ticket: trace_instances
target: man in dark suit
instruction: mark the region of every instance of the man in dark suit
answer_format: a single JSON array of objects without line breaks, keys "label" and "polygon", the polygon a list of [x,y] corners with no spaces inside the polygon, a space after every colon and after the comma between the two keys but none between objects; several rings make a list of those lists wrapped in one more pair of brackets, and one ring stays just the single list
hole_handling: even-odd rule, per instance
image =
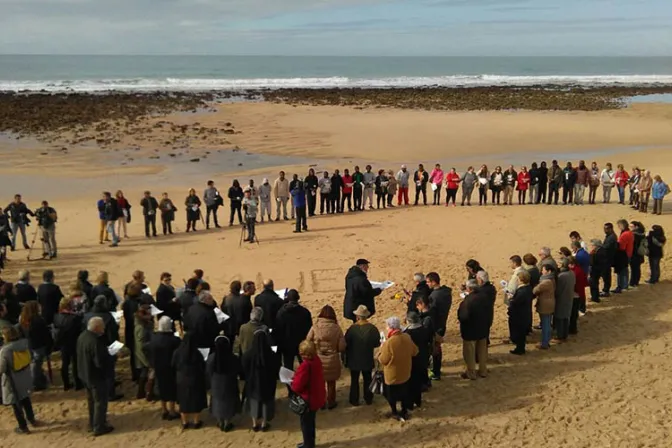
[{"label": "man in dark suit", "polygon": [[269,279],[264,282],[264,283],[262,292],[254,298],[254,307],[260,307],[263,311],[263,323],[269,328],[274,328],[277,314],[284,302],[274,291],[274,284],[273,280]]}]

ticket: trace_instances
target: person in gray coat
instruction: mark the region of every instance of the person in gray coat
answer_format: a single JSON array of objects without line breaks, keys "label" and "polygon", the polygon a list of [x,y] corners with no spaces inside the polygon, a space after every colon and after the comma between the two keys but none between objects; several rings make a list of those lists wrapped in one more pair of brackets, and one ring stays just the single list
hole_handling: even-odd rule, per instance
[{"label": "person in gray coat", "polygon": [[554,318],[557,337],[555,342],[561,343],[567,340],[569,332],[569,322],[571,315],[576,279],[574,273],[569,268],[569,259],[562,258],[560,270],[557,279],[555,294],[556,300]]},{"label": "person in gray coat", "polygon": [[463,176],[462,179],[463,188],[462,189],[462,200],[461,205],[464,206],[466,201],[468,206],[472,205],[471,204],[471,199],[475,186],[478,182],[478,177],[473,167],[471,165]]},{"label": "person in gray coat", "polygon": [[357,321],[345,332],[346,350],[346,355],[345,365],[351,370],[351,379],[349,401],[352,406],[359,406],[359,376],[362,375],[364,384],[364,400],[369,406],[373,400],[373,394],[370,387],[371,383],[372,373],[374,366],[374,349],[380,346],[380,334],[377,328],[367,320],[370,315],[370,313],[365,305],[361,305],[354,311]]},{"label": "person in gray coat", "polygon": [[18,425],[14,432],[21,434],[26,434],[30,432],[28,428],[26,420],[36,427],[36,421],[30,397],[33,384],[33,380],[30,369],[31,357],[27,339],[21,339],[18,330],[14,327],[5,327],[2,331],[2,336],[5,344],[0,351],[0,368],[2,395],[2,403],[12,406]]}]

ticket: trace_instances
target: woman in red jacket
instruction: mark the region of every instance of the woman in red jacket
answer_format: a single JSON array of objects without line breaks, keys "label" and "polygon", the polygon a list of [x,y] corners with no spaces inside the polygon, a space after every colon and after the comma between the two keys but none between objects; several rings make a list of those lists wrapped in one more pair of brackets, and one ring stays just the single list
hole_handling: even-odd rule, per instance
[{"label": "woman in red jacket", "polygon": [[531,178],[526,166],[523,166],[521,170],[518,174],[517,179],[518,199],[519,205],[524,205],[526,202],[526,193],[529,187]]},{"label": "woman in red jacket", "polygon": [[127,231],[127,223],[130,223],[130,211],[131,205],[124,196],[123,192],[120,190],[116,192],[116,197],[117,203],[120,213],[120,215],[117,221],[118,223],[117,235],[121,236],[123,226],[123,232],[124,238],[128,238]]},{"label": "woman in red jacket", "polygon": [[458,173],[457,175],[455,168],[451,168],[450,172],[446,176],[446,188],[447,192],[446,201],[446,206],[449,206],[450,201],[452,198],[453,207],[457,206],[455,203],[460,181],[462,181]]},{"label": "woman in red jacket", "polygon": [[292,391],[302,397],[308,404],[308,409],[304,414],[300,416],[300,421],[303,438],[303,443],[297,445],[297,448],[314,448],[316,437],[316,412],[324,406],[326,402],[325,380],[324,380],[322,364],[317,354],[315,343],[305,340],[299,345],[299,351],[302,361],[297,370],[292,381],[291,387]]}]

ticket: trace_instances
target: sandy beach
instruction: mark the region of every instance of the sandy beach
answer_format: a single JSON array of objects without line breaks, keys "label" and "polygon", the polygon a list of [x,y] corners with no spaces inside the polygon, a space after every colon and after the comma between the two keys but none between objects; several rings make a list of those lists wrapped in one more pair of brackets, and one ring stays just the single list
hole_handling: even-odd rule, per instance
[{"label": "sandy beach", "polygon": [[[134,270],[142,269],[154,291],[162,271],[171,272],[175,280],[189,277],[194,268],[202,268],[218,300],[225,295],[230,281],[274,279],[277,288],[296,288],[314,317],[324,304],[332,304],[341,315],[345,273],[358,257],[371,260],[370,280],[398,282],[377,299],[378,312],[372,321],[382,329],[385,317],[404,314],[406,307],[393,298],[402,287],[411,288],[412,273],[436,271],[454,291],[444,352],[444,378],[426,395],[424,407],[403,424],[383,418],[388,406],[380,396],[371,407],[347,407],[347,372],[338,383],[339,408],[317,416],[317,443],[321,447],[358,448],[379,446],[436,447],[660,447],[668,445],[672,407],[664,400],[672,386],[672,362],[665,355],[672,341],[671,256],[662,260],[662,283],[590,305],[588,314],[579,321],[579,336],[544,353],[531,347],[526,357],[509,356],[507,317],[502,295],[497,300],[488,378],[470,382],[458,378],[463,366],[457,317],[458,287],[466,277],[464,261],[477,258],[495,281],[510,278],[509,256],[569,245],[568,232],[578,230],[586,240],[602,236],[602,223],[625,218],[672,230],[672,208],[667,204],[663,216],[643,215],[620,205],[566,206],[406,207],[309,219],[310,233],[292,234],[293,222],[258,225],[259,245],[240,245],[240,226],[186,234],[183,201],[190,186],[201,194],[209,178],[225,193],[234,177],[246,185],[248,179],[276,178],[279,170],[305,175],[308,169],[352,168],[355,164],[398,170],[400,164],[455,167],[462,173],[469,165],[526,165],[543,160],[623,163],[628,169],[636,164],[672,181],[672,104],[637,104],[625,109],[593,111],[445,111],[256,103],[215,104],[205,111],[146,117],[136,124],[144,132],[121,133],[114,123],[103,131],[117,135],[116,142],[69,144],[73,131],[67,130],[49,142],[8,134],[0,137],[2,205],[21,192],[28,206],[36,209],[43,198],[58,210],[58,260],[26,262],[27,251],[13,252],[2,279],[14,282],[19,269],[31,269],[36,285],[44,269],[51,268],[64,291],[79,269],[110,271],[112,287],[119,292]],[[237,430],[223,435],[207,415],[204,430],[183,432],[177,423],[161,421],[160,405],[134,400],[127,356],[117,364],[126,400],[110,404],[109,419],[117,431],[95,441],[86,431],[88,417],[84,392],[62,392],[57,358],[54,362],[55,386],[32,396],[38,418],[46,424],[28,436],[16,436],[11,408],[0,409],[1,446],[36,446],[47,444],[79,448],[87,445],[148,447],[167,444],[234,447],[243,444],[272,448],[293,446],[301,440],[298,419],[288,411],[285,389],[278,387],[278,415],[269,434],[252,433],[247,416],[237,416]],[[95,205],[102,191],[122,189],[135,208],[128,238],[115,249],[97,244],[98,217]],[[178,207],[175,236],[144,239],[139,200],[147,188],[157,197],[166,190]],[[218,215],[225,223],[228,218],[228,199]],[[79,130],[80,136],[98,131]]]}]

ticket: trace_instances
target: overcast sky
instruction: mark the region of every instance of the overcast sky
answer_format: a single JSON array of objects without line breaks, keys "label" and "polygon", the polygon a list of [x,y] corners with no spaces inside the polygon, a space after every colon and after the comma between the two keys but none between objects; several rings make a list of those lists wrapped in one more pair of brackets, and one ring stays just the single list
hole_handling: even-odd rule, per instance
[{"label": "overcast sky", "polygon": [[672,0],[0,0],[0,53],[28,54],[247,54],[282,55],[672,55]]}]

